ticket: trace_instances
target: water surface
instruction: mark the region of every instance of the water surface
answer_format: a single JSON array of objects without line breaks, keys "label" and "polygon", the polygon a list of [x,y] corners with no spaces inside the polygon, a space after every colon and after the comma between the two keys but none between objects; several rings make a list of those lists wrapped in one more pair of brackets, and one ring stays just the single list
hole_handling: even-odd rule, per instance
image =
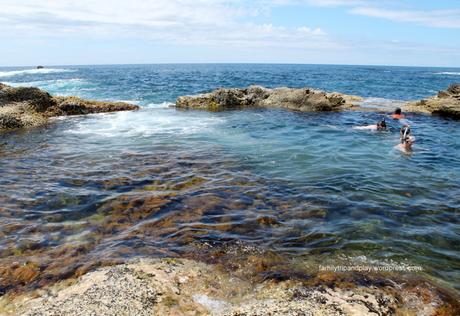
[{"label": "water surface", "polygon": [[34,72],[0,68],[2,80],[15,85],[37,85],[53,93],[111,100],[126,100],[142,105],[139,111],[57,119],[46,127],[0,135],[0,188],[1,266],[22,260],[40,263],[40,272],[48,279],[63,277],[91,263],[107,260],[123,260],[137,256],[181,255],[201,250],[204,244],[215,247],[237,241],[292,258],[364,258],[369,261],[391,261],[422,266],[427,273],[458,287],[460,283],[460,224],[458,219],[460,200],[460,130],[458,121],[414,114],[408,117],[417,140],[413,155],[405,155],[394,149],[399,140],[400,123],[391,121],[389,132],[356,131],[353,126],[371,124],[382,118],[382,113],[347,112],[341,113],[299,113],[276,109],[259,109],[213,113],[201,111],[180,111],[167,107],[179,95],[208,91],[219,86],[245,86],[250,84],[298,86],[310,86],[366,96],[370,104],[394,105],[394,100],[409,100],[428,96],[451,82],[456,69],[346,66],[272,65],[141,65],[135,66],[60,67],[58,71]]}]

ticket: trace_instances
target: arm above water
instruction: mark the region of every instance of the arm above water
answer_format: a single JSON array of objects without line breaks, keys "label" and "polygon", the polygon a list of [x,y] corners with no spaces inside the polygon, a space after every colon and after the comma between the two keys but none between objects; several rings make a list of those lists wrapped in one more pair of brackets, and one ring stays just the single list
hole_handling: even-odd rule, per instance
[{"label": "arm above water", "polygon": [[362,130],[377,130],[377,125],[373,124],[375,125],[359,126],[354,126],[353,129]]}]

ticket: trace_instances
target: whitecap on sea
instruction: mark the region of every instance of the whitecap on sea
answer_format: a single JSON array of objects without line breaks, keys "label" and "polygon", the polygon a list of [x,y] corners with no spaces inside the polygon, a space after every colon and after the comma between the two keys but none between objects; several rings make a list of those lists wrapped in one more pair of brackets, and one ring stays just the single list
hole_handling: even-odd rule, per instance
[{"label": "whitecap on sea", "polygon": [[460,76],[460,72],[439,72],[435,74],[440,75],[445,75],[456,76]]},{"label": "whitecap on sea", "polygon": [[44,68],[42,69],[28,69],[20,70],[4,71],[0,71],[0,77],[10,77],[19,75],[30,74],[43,74],[54,73],[67,72],[71,72],[76,71],[71,69],[50,68]]}]

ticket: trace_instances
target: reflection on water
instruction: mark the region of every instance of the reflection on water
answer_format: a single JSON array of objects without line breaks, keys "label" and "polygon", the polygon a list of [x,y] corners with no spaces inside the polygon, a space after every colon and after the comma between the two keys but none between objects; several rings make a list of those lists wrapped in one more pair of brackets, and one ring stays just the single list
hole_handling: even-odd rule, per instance
[{"label": "reflection on water", "polygon": [[95,266],[117,262],[136,256],[199,256],[217,248],[237,241],[290,258],[332,258],[365,256],[370,260],[391,260],[422,266],[427,273],[456,285],[460,284],[460,224],[458,218],[460,199],[460,148],[458,122],[423,116],[410,117],[417,141],[414,155],[407,157],[392,149],[398,141],[398,122],[390,122],[390,132],[355,131],[352,126],[374,123],[381,114],[363,113],[304,114],[279,110],[254,110],[213,113],[156,108],[132,112],[69,118],[38,129],[14,132],[0,136],[0,202],[0,246],[1,292],[25,284],[38,285],[72,275],[78,275]]}]

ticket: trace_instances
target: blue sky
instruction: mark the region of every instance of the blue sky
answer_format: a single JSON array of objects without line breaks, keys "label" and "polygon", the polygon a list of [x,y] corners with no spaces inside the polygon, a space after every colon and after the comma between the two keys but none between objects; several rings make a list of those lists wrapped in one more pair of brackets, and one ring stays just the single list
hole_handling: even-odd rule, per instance
[{"label": "blue sky", "polygon": [[63,0],[0,0],[0,66],[139,63],[224,62],[293,63],[400,65],[441,66],[460,67],[460,2],[456,0],[435,1],[383,0],[378,1],[360,0],[178,0],[81,0],[77,1]]}]

